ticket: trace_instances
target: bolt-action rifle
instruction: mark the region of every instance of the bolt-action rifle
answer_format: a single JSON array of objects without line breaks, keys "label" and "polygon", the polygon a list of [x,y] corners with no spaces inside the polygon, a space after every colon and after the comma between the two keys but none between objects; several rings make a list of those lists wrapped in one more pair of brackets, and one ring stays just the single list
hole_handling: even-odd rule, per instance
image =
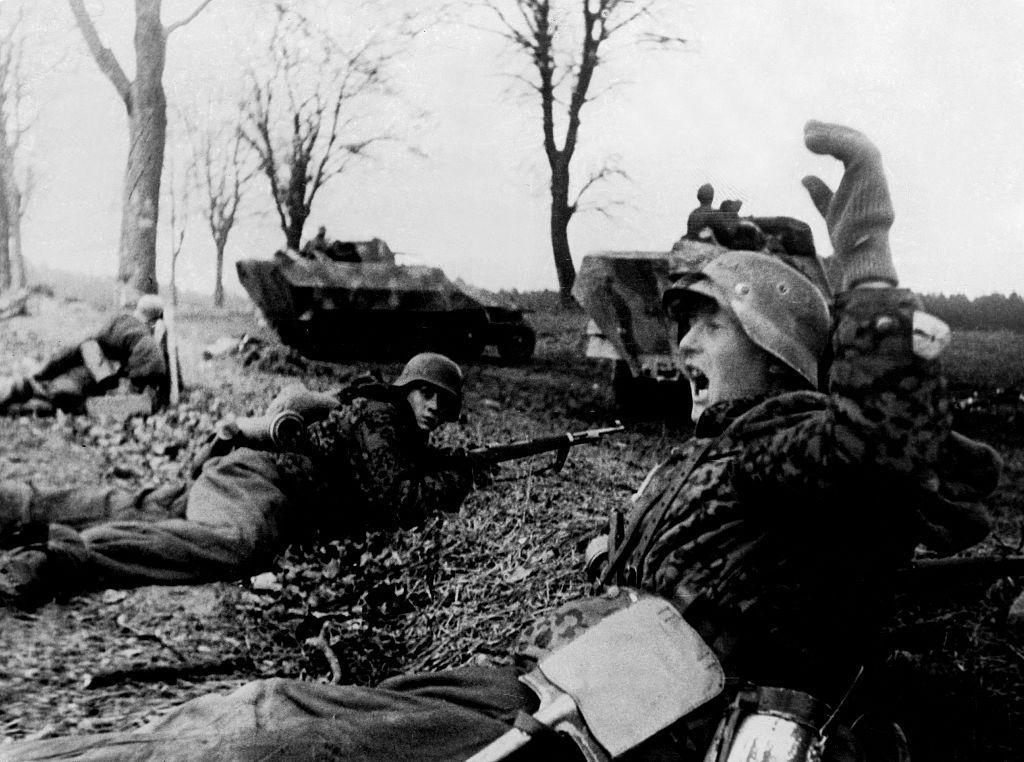
[{"label": "bolt-action rifle", "polygon": [[545,472],[559,472],[565,464],[570,449],[578,445],[599,442],[607,435],[624,431],[625,427],[618,422],[612,426],[516,441],[509,443],[483,446],[471,449],[467,454],[479,466],[492,466],[506,461],[519,459],[554,451],[556,456],[552,464],[534,473]]},{"label": "bolt-action rifle", "polygon": [[[203,462],[211,457],[224,454],[237,446],[245,446],[257,449],[286,449],[301,437],[305,427],[302,417],[293,411],[286,410],[274,415],[240,418],[221,424],[193,463],[193,472],[197,473]],[[570,449],[577,445],[600,442],[607,435],[624,431],[624,426],[617,422],[614,426],[598,428],[474,448],[467,453],[477,466],[484,468],[508,461],[550,452],[556,452],[555,462],[533,473],[559,472],[565,464]]]}]

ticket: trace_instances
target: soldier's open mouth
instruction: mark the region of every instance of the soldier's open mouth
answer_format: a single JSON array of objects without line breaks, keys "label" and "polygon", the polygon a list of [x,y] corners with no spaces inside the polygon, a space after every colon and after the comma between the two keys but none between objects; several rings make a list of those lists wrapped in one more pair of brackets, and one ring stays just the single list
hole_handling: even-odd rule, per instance
[{"label": "soldier's open mouth", "polygon": [[709,378],[693,365],[688,365],[683,369],[691,385],[691,395],[694,401],[700,400],[706,395],[709,385]]}]

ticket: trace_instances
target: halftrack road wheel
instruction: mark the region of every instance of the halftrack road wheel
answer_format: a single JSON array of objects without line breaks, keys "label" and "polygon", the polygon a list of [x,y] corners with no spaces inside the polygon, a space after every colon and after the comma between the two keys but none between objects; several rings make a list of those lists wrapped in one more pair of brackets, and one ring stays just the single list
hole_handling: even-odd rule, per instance
[{"label": "halftrack road wheel", "polygon": [[499,354],[502,359],[511,364],[518,364],[526,362],[532,357],[536,342],[536,335],[532,328],[524,324],[520,324],[511,327],[501,336],[497,344]]}]

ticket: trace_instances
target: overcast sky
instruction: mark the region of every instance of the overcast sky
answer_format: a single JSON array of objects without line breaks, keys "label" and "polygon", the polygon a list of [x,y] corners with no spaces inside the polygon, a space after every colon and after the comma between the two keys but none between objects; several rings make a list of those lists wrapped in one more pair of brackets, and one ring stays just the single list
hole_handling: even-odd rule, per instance
[{"label": "overcast sky", "polygon": [[[744,201],[742,214],[793,215],[813,223],[819,252],[829,252],[824,229],[798,181],[805,173],[819,173],[834,185],[842,173],[837,162],[809,154],[802,145],[802,124],[812,117],[862,128],[882,148],[898,213],[892,243],[904,284],[916,289],[970,294],[1024,290],[1024,1],[997,0],[971,5],[940,0],[820,2],[816,0],[667,2],[663,23],[689,40],[681,52],[665,53],[628,45],[612,49],[598,86],[617,85],[584,110],[578,173],[611,156],[631,177],[596,198],[624,201],[611,218],[595,213],[580,215],[569,226],[575,260],[600,249],[668,249],[681,233],[701,182],[712,181],[720,194]],[[328,186],[316,200],[306,233],[323,224],[332,238],[358,240],[379,237],[417,263],[433,264],[484,288],[556,288],[548,238],[547,172],[542,152],[538,105],[507,76],[520,62],[497,39],[466,23],[433,26],[403,59],[397,77],[407,105],[428,113],[407,138],[418,153],[396,146]],[[114,273],[127,131],[123,106],[88,55],[64,0],[37,0],[29,5],[31,85],[39,113],[31,133],[31,161],[40,180],[25,223],[25,251],[30,260],[68,269]],[[259,53],[271,16],[266,0],[215,0],[205,12],[169,40],[165,85],[173,103],[229,102],[242,91],[242,66]],[[258,185],[249,199],[250,215],[228,241],[229,259],[269,255],[283,243],[265,187]],[[88,0],[102,38],[132,77],[130,0]],[[193,213],[180,262],[185,287],[212,290],[212,244],[199,216]],[[359,33],[348,20],[349,0],[304,0],[296,3],[342,36]],[[165,25],[185,16],[199,0],[165,0]],[[163,271],[170,254],[163,231],[159,251]],[[7,14],[20,0],[0,0],[0,13]],[[226,287],[241,289],[230,267]]]}]

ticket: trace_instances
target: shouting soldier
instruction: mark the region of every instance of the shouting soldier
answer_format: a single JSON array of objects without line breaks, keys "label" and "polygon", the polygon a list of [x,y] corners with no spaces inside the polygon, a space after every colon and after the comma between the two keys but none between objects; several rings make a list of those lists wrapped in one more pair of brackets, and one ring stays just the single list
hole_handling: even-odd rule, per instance
[{"label": "shouting soldier", "polygon": [[[535,738],[517,759],[575,759],[571,744],[522,714],[536,711],[538,699],[519,679],[524,670],[631,600],[629,587],[670,600],[708,645],[729,678],[721,695],[627,754],[629,759],[702,760],[722,711],[748,686],[774,686],[754,697],[808,697],[835,705],[854,679],[878,624],[892,572],[909,561],[918,542],[949,551],[980,539],[988,528],[981,510],[953,499],[977,498],[993,487],[999,462],[992,451],[953,435],[937,357],[942,326],[921,313],[914,295],[898,287],[888,245],[892,209],[877,150],[862,134],[837,125],[809,122],[804,137],[809,149],[841,159],[847,171],[835,196],[813,183],[815,201],[826,216],[840,275],[832,320],[826,297],[802,274],[781,260],[760,253],[729,251],[677,279],[665,294],[665,309],[679,322],[682,354],[693,395],[694,436],[653,471],[624,513],[613,513],[609,536],[594,542],[590,568],[605,585],[605,595],[568,604],[545,618],[525,638],[517,667],[471,668],[394,678],[373,689],[276,680],[254,682],[229,695],[197,698],[137,733],[16,743],[0,752],[18,760],[53,758],[337,758],[363,761],[464,759],[509,729],[512,722]],[[832,358],[826,374],[821,366],[831,336]],[[857,742],[836,731],[830,737]]]}]

